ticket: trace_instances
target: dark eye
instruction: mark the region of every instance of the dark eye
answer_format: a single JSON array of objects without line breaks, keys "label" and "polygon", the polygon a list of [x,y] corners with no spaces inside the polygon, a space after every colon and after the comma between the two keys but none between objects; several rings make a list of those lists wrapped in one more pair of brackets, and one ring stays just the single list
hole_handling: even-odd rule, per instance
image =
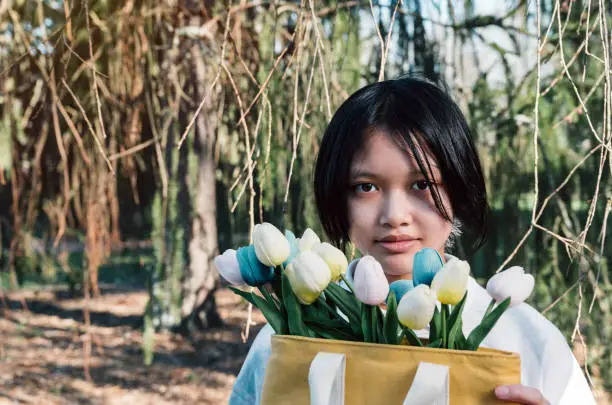
[{"label": "dark eye", "polygon": [[359,193],[369,193],[373,191],[376,191],[377,189],[375,185],[371,183],[362,183],[355,186],[355,191]]},{"label": "dark eye", "polygon": [[423,191],[428,190],[431,186],[431,182],[430,182],[426,180],[421,180],[416,182],[412,185],[412,189],[418,191]]}]

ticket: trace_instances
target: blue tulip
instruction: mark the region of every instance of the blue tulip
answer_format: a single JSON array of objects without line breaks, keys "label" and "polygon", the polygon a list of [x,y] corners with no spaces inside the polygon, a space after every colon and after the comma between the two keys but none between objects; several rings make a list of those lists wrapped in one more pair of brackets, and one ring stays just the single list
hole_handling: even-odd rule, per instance
[{"label": "blue tulip", "polygon": [[296,257],[299,252],[298,241],[293,232],[289,230],[285,230],[285,236],[289,242],[290,248],[290,253],[288,258],[283,262],[283,266],[286,268],[291,261]]},{"label": "blue tulip", "polygon": [[410,290],[414,289],[414,285],[412,280],[408,280],[402,279],[403,280],[398,280],[390,284],[389,289],[390,287],[390,293],[392,292],[395,294],[396,302],[399,303],[402,297]]},{"label": "blue tulip", "polygon": [[436,273],[443,267],[443,261],[438,251],[432,248],[424,248],[417,252],[414,257],[413,264],[413,279],[414,287],[423,284],[430,286]]},{"label": "blue tulip", "polygon": [[253,245],[239,248],[236,253],[239,265],[241,275],[246,284],[252,286],[260,286],[269,282],[274,278],[274,267],[270,267],[266,266],[259,261],[256,256],[255,249]]}]

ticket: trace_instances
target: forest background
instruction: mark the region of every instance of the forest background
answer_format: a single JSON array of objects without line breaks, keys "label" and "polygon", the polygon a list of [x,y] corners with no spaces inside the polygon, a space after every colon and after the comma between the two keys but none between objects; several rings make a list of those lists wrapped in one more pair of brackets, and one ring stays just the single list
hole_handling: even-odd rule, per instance
[{"label": "forest background", "polygon": [[612,5],[606,0],[507,0],[502,2],[419,0],[272,1],[262,0],[0,0],[0,290],[0,399],[25,403],[119,403],[129,398],[138,403],[224,403],[253,335],[262,324],[262,316],[226,291],[212,264],[212,257],[226,249],[247,243],[254,224],[265,220],[301,233],[307,226],[322,234],[313,202],[312,169],[321,136],[333,112],[349,95],[364,84],[408,74],[443,78],[468,119],[482,159],[492,208],[491,233],[486,245],[474,253],[469,234],[462,238],[455,253],[470,259],[474,275],[482,281],[498,270],[518,263],[536,276],[536,289],[529,302],[562,330],[603,405],[612,389],[612,333],[609,218],[612,207],[612,65]]}]

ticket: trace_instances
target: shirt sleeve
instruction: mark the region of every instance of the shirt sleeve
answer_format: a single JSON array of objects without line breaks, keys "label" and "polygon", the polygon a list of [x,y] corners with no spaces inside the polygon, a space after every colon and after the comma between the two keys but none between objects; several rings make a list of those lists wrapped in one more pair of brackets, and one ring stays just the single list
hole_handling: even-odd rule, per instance
[{"label": "shirt sleeve", "polygon": [[583,372],[574,357],[573,362],[571,375],[566,387],[557,405],[569,405],[573,404],[590,405],[596,405],[595,399],[583,373]]},{"label": "shirt sleeve", "polygon": [[[589,405],[595,405],[596,402],[584,375],[577,362],[565,337],[558,328],[536,310],[527,304],[523,304],[508,311],[507,320],[510,319],[514,323],[514,327],[521,330],[520,349],[522,368],[522,384],[539,389],[545,398],[553,405],[568,405],[572,404]],[[507,327],[509,335],[511,329]]]},{"label": "shirt sleeve", "polygon": [[229,400],[229,405],[259,405],[267,365],[271,350],[270,341],[273,330],[269,325],[265,325],[254,340],[235,382]]},{"label": "shirt sleeve", "polygon": [[550,401],[552,405],[568,405],[572,404],[589,405],[597,405],[585,376],[573,354],[571,349],[562,333],[551,323],[547,322],[546,327],[541,331],[547,335],[546,343],[544,348],[543,365],[543,391],[544,397]]}]

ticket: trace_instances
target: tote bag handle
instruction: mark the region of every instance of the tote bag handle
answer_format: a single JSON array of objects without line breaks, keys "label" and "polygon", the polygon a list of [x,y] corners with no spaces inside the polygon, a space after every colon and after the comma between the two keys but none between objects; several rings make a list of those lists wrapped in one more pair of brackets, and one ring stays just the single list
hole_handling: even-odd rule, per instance
[{"label": "tote bag handle", "polygon": [[[336,353],[319,352],[311,363],[308,379],[310,390],[310,405],[345,405],[345,373],[346,359],[344,354]],[[450,401],[449,386],[449,366],[424,362],[420,362],[412,384],[402,405],[449,405]]]}]

